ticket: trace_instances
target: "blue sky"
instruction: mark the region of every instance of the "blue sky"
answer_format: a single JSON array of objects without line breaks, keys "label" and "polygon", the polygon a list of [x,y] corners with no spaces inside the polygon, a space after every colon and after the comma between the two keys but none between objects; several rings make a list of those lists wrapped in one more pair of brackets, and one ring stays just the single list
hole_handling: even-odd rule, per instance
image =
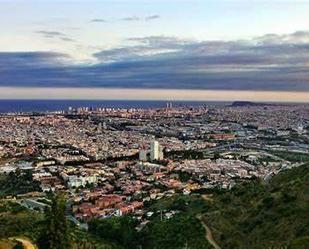
[{"label": "blue sky", "polygon": [[214,90],[309,91],[309,24],[308,19],[309,1],[248,0],[163,0],[119,0],[101,1],[89,0],[79,1],[69,0],[65,1],[55,0],[9,0],[0,2],[0,28],[1,32],[0,47],[0,87],[102,87],[195,89]]}]

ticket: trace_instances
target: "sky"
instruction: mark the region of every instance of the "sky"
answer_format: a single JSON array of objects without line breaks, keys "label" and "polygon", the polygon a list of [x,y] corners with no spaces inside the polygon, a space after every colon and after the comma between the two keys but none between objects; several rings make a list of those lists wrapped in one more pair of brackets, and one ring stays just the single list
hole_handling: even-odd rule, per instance
[{"label": "sky", "polygon": [[[168,99],[191,99],[193,95],[200,98],[211,98],[213,91],[232,100],[239,96],[243,99],[261,99],[261,92],[265,92],[265,100],[270,99],[269,92],[274,95],[287,94],[287,100],[309,100],[309,23],[307,18],[309,11],[309,1],[285,0],[135,0],[82,0],[0,0],[0,98],[19,98],[21,93],[24,98],[59,98],[63,96],[74,98],[91,98],[91,89],[98,89],[98,93],[108,88],[109,96],[96,94],[96,98],[133,98],[130,89],[135,93],[135,98],[156,99],[166,91]],[[69,89],[70,95],[61,95],[61,88],[64,93]],[[37,95],[29,94],[31,89],[38,91]],[[120,90],[127,94],[117,94]]]}]

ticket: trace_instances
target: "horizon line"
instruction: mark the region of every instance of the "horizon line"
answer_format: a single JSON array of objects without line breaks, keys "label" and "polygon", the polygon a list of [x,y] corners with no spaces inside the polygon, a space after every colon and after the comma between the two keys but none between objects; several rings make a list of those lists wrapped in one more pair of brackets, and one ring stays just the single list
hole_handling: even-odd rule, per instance
[{"label": "horizon line", "polygon": [[147,100],[170,101],[235,101],[276,102],[309,103],[309,92],[285,91],[274,91],[252,90],[209,90],[187,89],[156,89],[134,88],[85,88],[63,87],[59,88],[47,87],[0,87],[0,99],[3,100],[83,100]]}]

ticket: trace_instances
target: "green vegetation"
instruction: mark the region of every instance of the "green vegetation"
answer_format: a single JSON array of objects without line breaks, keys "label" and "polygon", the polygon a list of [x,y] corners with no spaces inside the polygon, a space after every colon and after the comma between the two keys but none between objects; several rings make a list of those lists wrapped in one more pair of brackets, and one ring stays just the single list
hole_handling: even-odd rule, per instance
[{"label": "green vegetation", "polygon": [[208,243],[205,238],[205,231],[199,220],[195,217],[191,215],[185,213],[181,213],[170,219],[165,219],[161,221],[157,220],[152,222],[143,229],[140,235],[142,241],[143,247],[141,248],[154,249],[176,249],[180,248],[197,249],[210,249],[211,247]]},{"label": "green vegetation", "polygon": [[299,153],[295,152],[277,151],[270,151],[270,153],[279,157],[285,160],[292,162],[309,162],[309,154]]},{"label": "green vegetation", "polygon": [[79,230],[73,225],[68,222],[66,218],[66,200],[62,194],[51,195],[51,208],[46,210],[44,222],[42,223],[41,230],[40,234],[37,239],[39,249],[89,249],[120,249],[120,247],[116,247],[111,243],[107,243],[102,239],[97,238],[90,236],[92,235],[83,231]]},{"label": "green vegetation", "polygon": [[172,197],[163,199],[154,203],[154,204],[149,207],[149,210],[157,213],[162,210],[177,210],[192,216],[205,212],[211,208],[211,204],[205,201],[198,195],[184,196],[186,195],[184,195],[179,194]]},{"label": "green vegetation", "polygon": [[189,181],[192,177],[192,174],[186,173],[188,172],[180,171],[176,171],[178,172],[174,172],[178,174],[179,178],[179,179],[181,182],[185,182]]},{"label": "green vegetation", "polygon": [[33,180],[31,171],[25,170],[27,171],[16,170],[16,172],[11,172],[8,174],[1,174],[0,177],[0,198],[6,196],[11,195],[15,196],[21,194],[23,194],[34,191],[40,191],[40,186],[39,182]]},{"label": "green vegetation", "polygon": [[61,195],[57,195],[52,197],[52,203],[50,208],[46,210],[45,225],[38,240],[40,249],[71,249],[71,241],[69,233],[69,228],[65,213],[66,211],[66,201]]},{"label": "green vegetation", "polygon": [[165,157],[173,159],[204,159],[205,157],[203,152],[194,150],[183,150],[181,151],[173,151],[165,153]]},{"label": "green vegetation", "polygon": [[99,237],[94,236],[91,234],[85,231],[74,228],[72,229],[71,235],[72,245],[72,249],[124,249],[121,246],[114,242],[109,242]]},{"label": "green vegetation", "polygon": [[216,239],[223,248],[230,248],[245,249],[250,248],[254,249],[271,248],[303,248],[308,243],[309,229],[309,189],[308,185],[309,179],[309,165],[305,165],[300,167],[285,171],[276,176],[266,185],[258,181],[239,185],[228,192],[216,196],[212,209],[204,215],[205,221],[212,229]]},{"label": "green vegetation", "polygon": [[[137,224],[136,220],[129,216],[95,220],[89,223],[89,232],[80,230],[66,221],[65,213],[66,207],[64,198],[58,195],[51,198],[52,202],[50,209],[46,211],[45,217],[38,213],[31,212],[15,203],[7,201],[0,203],[0,243],[8,245],[8,238],[18,236],[25,236],[34,241],[38,241],[39,249],[64,249],[68,248],[77,249],[164,249],[207,249],[212,247],[207,240],[205,226],[209,227],[216,243],[222,248],[237,249],[262,249],[266,248],[279,249],[304,249],[308,247],[309,239],[309,164],[284,171],[274,177],[267,183],[257,180],[237,185],[230,191],[213,191],[212,195],[203,196],[196,194],[186,196],[179,194],[169,198],[162,199],[150,205],[147,210],[154,212],[150,222],[140,231],[135,230]],[[171,210],[175,211],[173,217],[167,219],[164,214]]]},{"label": "green vegetation", "polygon": [[[123,248],[134,249],[134,248],[153,249],[159,248],[166,249],[176,249],[181,248],[196,249],[211,248],[205,238],[205,231],[201,223],[195,216],[202,211],[206,211],[209,204],[201,199],[199,196],[189,196],[177,195],[170,198],[160,200],[149,207],[149,210],[155,212],[150,223],[149,223],[139,232],[135,229],[137,222],[129,216],[121,217],[115,217],[107,219],[95,220],[90,223],[89,230],[90,233],[97,238],[102,238],[106,241],[115,242]],[[176,210],[180,213],[169,219],[161,219],[160,210]]]},{"label": "green vegetation", "polygon": [[62,248],[83,249],[122,249],[113,245],[115,244],[105,242],[104,240],[93,237],[85,231],[80,230],[65,220],[65,207],[63,199],[61,196],[56,196],[52,198],[52,207],[50,210],[46,210],[45,216],[37,212],[30,211],[17,203],[9,201],[0,201],[0,248],[11,249],[17,244],[17,241],[9,240],[9,238],[16,237],[22,237],[29,238],[33,241],[37,241],[40,249],[43,248],[54,248],[58,249]]},{"label": "green vegetation", "polygon": [[89,224],[89,231],[94,237],[101,238],[105,240],[110,242],[119,244],[123,248],[128,248],[128,249],[137,247],[138,243],[137,231],[135,229],[137,222],[129,216],[122,217],[114,217],[106,219],[94,220]]},{"label": "green vegetation", "polygon": [[24,235],[31,238],[35,238],[39,232],[38,227],[39,227],[43,217],[40,214],[28,211],[23,207],[16,203],[5,201],[7,202],[2,201],[0,204],[0,239],[5,239],[10,237]]},{"label": "green vegetation", "polygon": [[[155,212],[150,221],[146,226],[139,234],[140,240],[143,247],[141,248],[152,249],[160,248],[167,249],[171,249],[186,248],[195,249],[211,248],[205,238],[205,230],[200,221],[196,218],[200,213],[205,212],[210,208],[210,203],[206,202],[198,195],[186,196],[179,194],[169,198],[162,199],[149,207],[149,211]],[[168,219],[161,215],[161,212],[168,211],[172,210],[177,212],[172,218]]]},{"label": "green vegetation", "polygon": [[[290,249],[307,248],[309,239],[309,188],[308,184],[309,180],[309,164],[282,172],[276,176],[267,184],[259,180],[256,180],[238,185],[230,191],[215,191],[212,196],[212,201],[208,201],[204,200],[197,195],[185,196],[179,195],[156,202],[149,209],[155,213],[153,220],[143,231],[146,248],[156,248],[160,244],[162,239],[167,243],[172,242],[167,248],[185,248],[176,243],[183,243],[184,240],[177,237],[170,229],[180,227],[178,231],[181,235],[183,239],[186,236],[185,232],[181,234],[181,231],[191,229],[196,231],[189,231],[196,235],[195,238],[197,242],[202,236],[194,225],[199,224],[197,220],[186,227],[185,220],[193,218],[198,214],[202,214],[202,220],[210,227],[215,240],[222,248],[243,249],[285,248]],[[158,210],[178,210],[181,212],[170,220],[166,220],[159,222]],[[178,218],[183,221],[177,222]],[[203,248],[201,244],[199,248]],[[174,247],[170,246],[178,245]]]}]

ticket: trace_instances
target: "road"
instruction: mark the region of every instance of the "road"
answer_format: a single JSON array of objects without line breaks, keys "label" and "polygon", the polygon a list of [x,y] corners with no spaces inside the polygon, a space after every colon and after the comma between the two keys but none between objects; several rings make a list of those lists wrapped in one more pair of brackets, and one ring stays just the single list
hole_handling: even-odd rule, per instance
[{"label": "road", "polygon": [[78,227],[85,230],[88,230],[88,224],[86,223],[82,223],[76,219],[76,218],[71,215],[67,215],[67,217],[66,215],[67,219],[71,221]]},{"label": "road", "polygon": [[12,238],[9,239],[16,240],[22,243],[25,249],[37,249],[37,248],[34,244],[33,245],[31,241],[25,238],[21,238],[16,237]]},{"label": "road", "polygon": [[214,239],[212,234],[211,230],[204,221],[202,216],[200,215],[195,216],[199,219],[205,229],[206,232],[205,237],[208,242],[216,249],[221,249],[220,247]]}]

